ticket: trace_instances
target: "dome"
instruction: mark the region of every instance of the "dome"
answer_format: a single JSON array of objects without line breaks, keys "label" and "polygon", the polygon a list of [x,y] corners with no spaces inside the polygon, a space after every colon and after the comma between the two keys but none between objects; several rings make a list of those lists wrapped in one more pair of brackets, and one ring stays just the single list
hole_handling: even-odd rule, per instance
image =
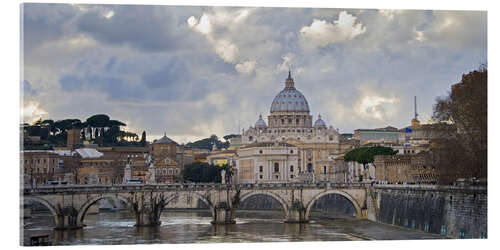
[{"label": "dome", "polygon": [[272,112],[283,111],[301,111],[310,112],[309,107],[307,101],[302,93],[296,89],[295,89],[293,80],[289,72],[288,80],[287,78],[286,83],[286,87],[282,91],[277,94],[272,103],[270,111]]},{"label": "dome", "polygon": [[321,119],[321,115],[319,115],[317,120],[315,121],[314,126],[315,127],[326,127],[326,126],[325,122]]},{"label": "dome", "polygon": [[267,126],[264,120],[263,120],[261,115],[259,115],[259,119],[256,121],[255,126],[257,128],[267,127]]}]

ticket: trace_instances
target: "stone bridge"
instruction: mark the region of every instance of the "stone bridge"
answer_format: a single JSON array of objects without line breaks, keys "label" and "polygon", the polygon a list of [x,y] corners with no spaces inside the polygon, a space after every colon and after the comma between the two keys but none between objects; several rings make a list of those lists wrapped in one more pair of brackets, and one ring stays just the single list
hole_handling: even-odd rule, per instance
[{"label": "stone bridge", "polygon": [[275,183],[273,184],[239,184],[235,185],[221,184],[172,184],[140,185],[136,184],[118,185],[81,185],[36,187],[36,189],[24,188],[21,202],[34,201],[41,203],[50,210],[55,219],[56,229],[71,229],[84,227],[83,223],[85,215],[90,206],[102,199],[109,198],[118,199],[128,204],[135,216],[136,226],[152,226],[160,224],[160,214],[167,204],[183,195],[202,200],[210,209],[213,219],[212,224],[230,224],[235,223],[235,212],[239,204],[253,195],[265,195],[270,196],[277,200],[281,205],[285,214],[285,223],[304,223],[308,222],[311,209],[316,200],[328,194],[336,194],[345,197],[355,208],[357,218],[367,218],[368,209],[378,211],[377,202],[373,202],[369,193],[370,185],[362,184],[339,184],[327,183],[307,184],[285,183]]}]

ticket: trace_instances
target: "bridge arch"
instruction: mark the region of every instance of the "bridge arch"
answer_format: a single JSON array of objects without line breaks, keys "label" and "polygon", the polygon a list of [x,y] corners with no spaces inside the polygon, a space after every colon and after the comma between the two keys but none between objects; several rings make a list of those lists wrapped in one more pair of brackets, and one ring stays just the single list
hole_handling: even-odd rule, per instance
[{"label": "bridge arch", "polygon": [[78,209],[77,222],[78,223],[83,223],[84,217],[87,211],[90,207],[91,206],[100,200],[108,198],[115,198],[120,200],[129,205],[130,205],[130,201],[125,197],[121,195],[115,194],[111,194],[107,195],[101,195],[93,197],[88,200]]},{"label": "bridge arch", "polygon": [[356,200],[349,194],[343,191],[337,190],[328,190],[323,192],[322,192],[315,195],[309,202],[306,207],[306,218],[309,219],[310,211],[315,202],[322,197],[331,194],[336,194],[341,196],[345,198],[352,204],[356,211],[356,218],[361,218],[362,214],[362,211],[360,206]]},{"label": "bridge arch", "polygon": [[[215,204],[214,204],[208,199],[203,195],[198,192],[190,192],[190,194],[191,194],[204,202],[209,208],[211,215],[214,216],[215,214]],[[204,194],[206,195],[210,197],[210,195],[208,194]]]},{"label": "bridge arch", "polygon": [[59,218],[57,215],[57,211],[55,207],[49,202],[46,200],[45,199],[34,196],[25,196],[23,197],[24,201],[34,201],[40,203],[50,210],[51,213],[54,218],[55,225],[58,225],[59,219]]},{"label": "bridge arch", "polygon": [[265,195],[269,196],[273,198],[279,202],[283,208],[285,215],[285,219],[288,214],[288,207],[286,201],[281,198],[281,197],[274,193],[269,191],[255,190],[257,191],[253,191],[243,194],[240,198],[240,204],[245,200],[252,196],[257,195]]}]

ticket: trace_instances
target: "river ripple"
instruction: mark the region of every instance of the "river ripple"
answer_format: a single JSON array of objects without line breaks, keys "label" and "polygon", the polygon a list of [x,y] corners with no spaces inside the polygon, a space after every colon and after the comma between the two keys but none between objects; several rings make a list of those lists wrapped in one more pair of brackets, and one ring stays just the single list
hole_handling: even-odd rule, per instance
[{"label": "river ripple", "polygon": [[48,214],[35,214],[32,218],[25,221],[28,225],[24,228],[25,240],[31,235],[45,233],[49,234],[54,245],[99,245],[122,244],[151,244],[174,243],[211,243],[234,242],[283,242],[306,241],[339,241],[385,239],[429,239],[440,238],[439,235],[432,234],[376,223],[369,221],[328,214],[321,214],[311,215],[310,223],[304,224],[293,224],[283,223],[283,216],[282,211],[259,211],[238,211],[235,225],[210,225],[211,218],[209,211],[169,211],[163,212],[161,217],[162,225],[157,227],[134,227],[134,218],[127,211],[113,212],[86,215],[84,222],[87,226],[82,229],[75,230],[57,231],[52,229],[54,225],[52,217]]}]

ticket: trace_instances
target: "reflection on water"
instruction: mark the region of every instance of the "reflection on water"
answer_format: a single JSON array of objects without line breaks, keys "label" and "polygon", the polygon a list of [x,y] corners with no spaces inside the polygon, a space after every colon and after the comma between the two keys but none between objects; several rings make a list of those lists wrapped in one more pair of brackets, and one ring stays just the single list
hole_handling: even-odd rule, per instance
[{"label": "reflection on water", "polygon": [[73,245],[90,244],[94,245],[123,244],[191,243],[226,242],[268,242],[291,241],[319,241],[360,240],[382,238],[376,235],[387,235],[387,231],[394,239],[412,239],[435,238],[435,235],[407,230],[388,226],[363,220],[357,220],[352,218],[312,216],[309,224],[295,224],[283,223],[283,211],[237,211],[236,224],[228,225],[211,225],[210,211],[186,211],[178,212],[171,211],[163,212],[161,217],[162,225],[157,227],[134,227],[135,222],[133,216],[127,211],[92,214],[86,215],[84,222],[87,226],[83,229],[59,231],[52,230],[53,226],[53,218],[48,214],[39,214],[26,221],[29,225],[23,230],[26,236],[37,234],[45,232],[50,234],[54,245]]}]

